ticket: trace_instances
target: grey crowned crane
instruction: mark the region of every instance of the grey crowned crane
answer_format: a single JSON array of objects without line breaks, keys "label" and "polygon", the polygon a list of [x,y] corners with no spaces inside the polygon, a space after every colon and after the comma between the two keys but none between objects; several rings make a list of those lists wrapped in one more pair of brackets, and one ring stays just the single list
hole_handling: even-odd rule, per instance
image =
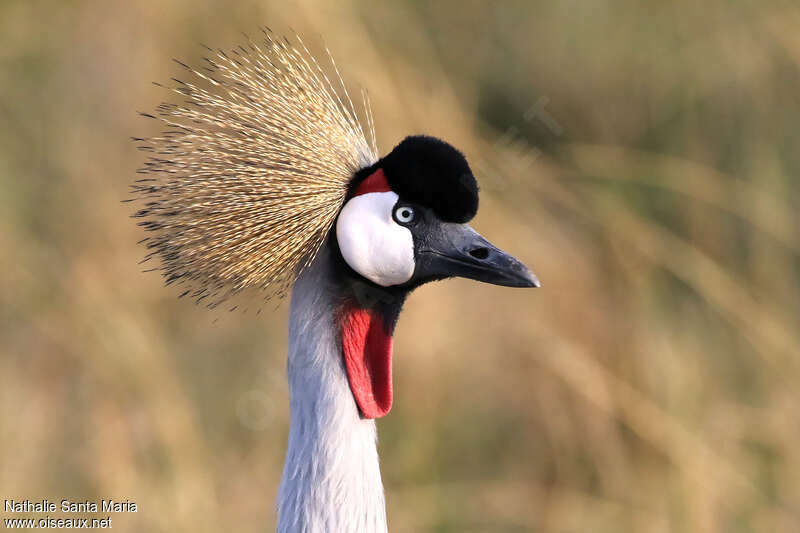
[{"label": "grey crowned crane", "polygon": [[152,234],[145,240],[149,257],[158,257],[166,283],[182,286],[181,293],[214,308],[246,289],[261,289],[265,297],[291,292],[288,365],[291,416],[288,449],[278,497],[278,532],[386,532],[387,527],[376,440],[375,419],[387,415],[392,405],[392,334],[404,301],[410,292],[426,282],[457,276],[511,287],[536,287],[540,283],[528,268],[484,239],[467,224],[478,209],[478,185],[463,154],[447,143],[429,136],[408,136],[384,157],[379,159],[367,99],[364,106],[370,142],[339,75],[335,86],[300,39],[296,45],[265,31],[263,40],[229,51],[211,51],[200,70],[180,63],[189,76],[171,89],[182,97],[181,103],[162,103],[150,117],[166,123],[166,131],[157,136],[135,139],[150,156],[132,190],[142,205],[135,215]]}]

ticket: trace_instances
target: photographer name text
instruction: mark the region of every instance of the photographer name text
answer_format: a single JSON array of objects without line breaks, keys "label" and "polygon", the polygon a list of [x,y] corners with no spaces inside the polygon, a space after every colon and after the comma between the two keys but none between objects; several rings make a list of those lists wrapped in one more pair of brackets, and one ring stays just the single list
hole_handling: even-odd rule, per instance
[{"label": "photographer name text", "polygon": [[128,500],[121,500],[103,499],[99,501],[83,500],[85,501],[71,501],[67,499],[63,499],[57,502],[46,499],[34,501],[28,500],[4,500],[4,511],[7,513],[53,513],[57,512],[66,513],[88,513],[109,512],[113,513],[132,512],[138,512],[138,506],[134,501]]}]

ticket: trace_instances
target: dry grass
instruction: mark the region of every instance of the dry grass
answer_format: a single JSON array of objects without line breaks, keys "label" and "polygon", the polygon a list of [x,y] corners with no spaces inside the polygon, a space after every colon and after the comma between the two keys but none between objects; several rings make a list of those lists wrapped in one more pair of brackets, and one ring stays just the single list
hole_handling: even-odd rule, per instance
[{"label": "dry grass", "polygon": [[529,3],[342,4],[302,1],[283,8],[260,2],[31,2],[9,0],[0,5],[0,236],[0,494],[4,498],[131,498],[140,505],[137,515],[116,515],[114,528],[123,531],[269,531],[286,438],[285,306],[257,317],[211,312],[176,299],[155,274],[140,273],[142,233],[128,217],[127,188],[142,160],[127,137],[155,134],[133,111],[152,109],[165,95],[149,83],[176,75],[171,56],[193,62],[203,53],[199,43],[229,47],[263,24],[324,36],[349,82],[369,89],[383,153],[407,133],[426,132],[444,137],[463,149],[479,173],[483,194],[477,229],[533,266],[545,286],[536,292],[507,290],[458,280],[426,287],[410,299],[396,335],[396,402],[392,415],[380,422],[382,458],[392,531],[691,532],[800,531],[800,303],[800,240],[797,229],[800,103],[800,8],[791,2],[557,3],[532,7]]}]

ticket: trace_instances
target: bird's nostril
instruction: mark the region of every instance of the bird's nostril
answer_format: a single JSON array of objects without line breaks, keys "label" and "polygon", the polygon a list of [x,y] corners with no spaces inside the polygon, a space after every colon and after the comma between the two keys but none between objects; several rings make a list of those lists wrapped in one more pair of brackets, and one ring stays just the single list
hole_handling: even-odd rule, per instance
[{"label": "bird's nostril", "polygon": [[473,257],[480,260],[484,260],[488,258],[489,252],[488,248],[483,247],[479,247],[471,250],[469,254]]}]

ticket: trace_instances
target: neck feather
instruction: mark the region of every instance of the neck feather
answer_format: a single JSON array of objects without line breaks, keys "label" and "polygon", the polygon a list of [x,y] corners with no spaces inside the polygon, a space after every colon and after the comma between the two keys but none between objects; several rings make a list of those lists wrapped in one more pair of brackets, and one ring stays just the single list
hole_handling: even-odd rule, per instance
[{"label": "neck feather", "polygon": [[349,386],[342,356],[341,333],[337,324],[336,314],[342,298],[340,284],[336,282],[330,248],[326,244],[312,265],[300,276],[293,289],[290,312],[288,370],[291,416],[288,449],[278,499],[278,533],[319,533],[333,531],[375,533],[387,531],[383,488],[381,481],[376,443],[375,421],[361,418]]}]

